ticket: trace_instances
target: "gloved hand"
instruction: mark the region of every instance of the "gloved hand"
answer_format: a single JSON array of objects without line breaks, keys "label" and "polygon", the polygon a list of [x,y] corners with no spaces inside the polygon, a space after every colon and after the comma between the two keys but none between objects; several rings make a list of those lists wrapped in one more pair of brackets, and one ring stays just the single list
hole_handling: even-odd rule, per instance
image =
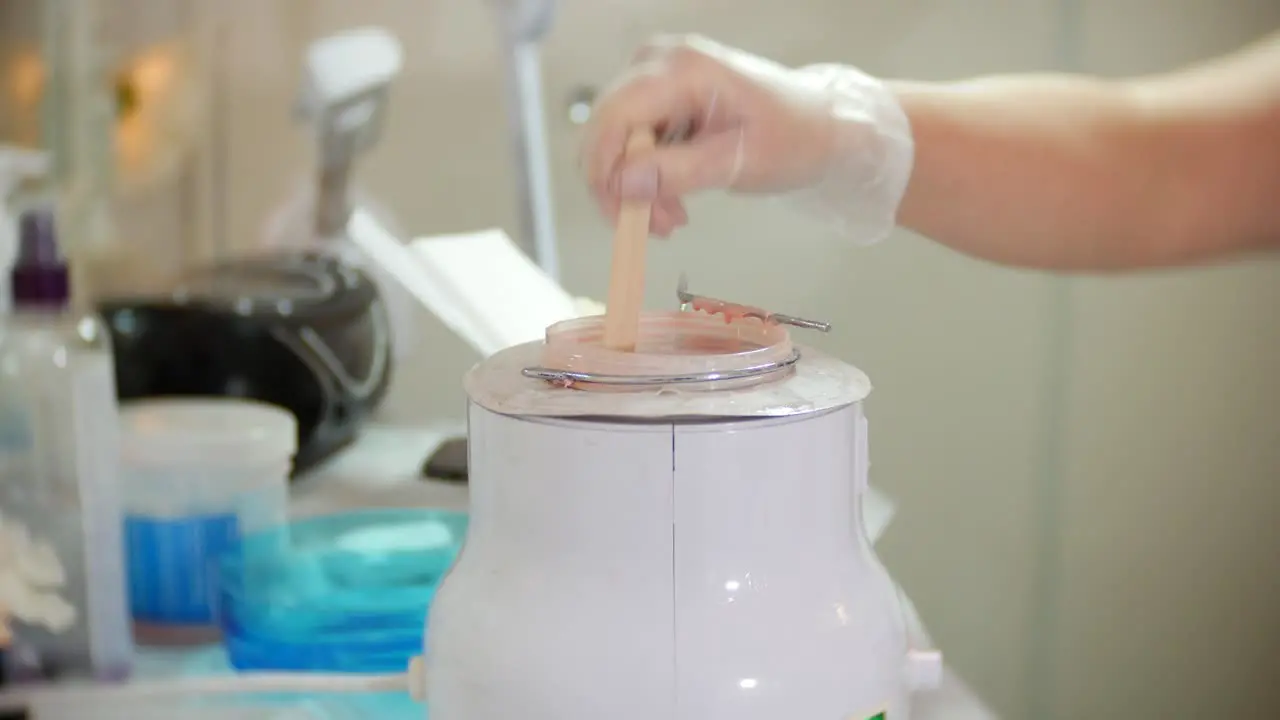
[{"label": "gloved hand", "polygon": [[[583,149],[582,162],[598,204],[607,216],[615,219],[622,197],[653,200],[651,232],[664,237],[688,222],[683,196],[700,190],[720,189],[744,193],[789,194],[808,210],[835,224],[837,230],[857,243],[873,243],[890,233],[912,169],[914,148],[909,121],[892,92],[882,83],[851,67],[824,65],[795,70],[697,36],[657,38],[638,53],[632,67],[598,100]],[[659,137],[678,128],[689,130],[683,141],[659,146],[653,153],[637,158],[624,157],[629,132],[645,128]]]}]

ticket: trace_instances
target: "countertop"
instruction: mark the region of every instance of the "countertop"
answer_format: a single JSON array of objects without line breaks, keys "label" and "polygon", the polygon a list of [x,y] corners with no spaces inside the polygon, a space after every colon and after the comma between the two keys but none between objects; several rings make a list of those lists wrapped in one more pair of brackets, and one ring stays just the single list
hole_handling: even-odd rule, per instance
[{"label": "countertop", "polygon": [[[296,518],[356,508],[379,507],[434,507],[463,510],[467,508],[467,485],[423,479],[420,475],[421,464],[443,439],[456,435],[462,428],[444,425],[432,427],[370,427],[357,443],[295,483],[291,510]],[[267,704],[236,701],[232,706],[191,708],[183,711],[183,717],[295,720],[310,718],[333,720],[377,716],[380,720],[421,719],[421,710],[406,698],[345,696],[306,698],[296,696]],[[913,715],[914,720],[995,720],[996,716],[950,668],[946,669],[940,689],[917,697]],[[214,647],[183,651],[139,650],[138,679],[159,679],[178,676],[221,674],[228,672],[220,650]],[[95,707],[96,718],[119,717],[140,720],[173,716],[173,700],[109,708]],[[867,518],[870,536],[877,538],[892,517],[891,504],[881,499],[882,511]],[[36,708],[40,719],[70,716],[51,708]],[[918,635],[926,636],[918,618],[914,618]]]}]

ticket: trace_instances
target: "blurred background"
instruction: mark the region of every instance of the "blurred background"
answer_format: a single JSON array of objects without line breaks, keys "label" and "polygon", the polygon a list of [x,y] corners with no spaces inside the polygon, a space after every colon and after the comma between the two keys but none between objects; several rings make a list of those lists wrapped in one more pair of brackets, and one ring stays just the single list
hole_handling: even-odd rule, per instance
[{"label": "blurred background", "polygon": [[[1280,697],[1280,443],[1280,264],[1274,260],[1118,277],[1063,278],[995,267],[961,257],[905,232],[872,249],[849,248],[776,204],[715,197],[695,202],[690,227],[650,251],[649,305],[670,306],[677,274],[685,269],[702,292],[829,320],[838,329],[818,343],[867,370],[877,388],[870,403],[875,483],[900,502],[901,512],[881,547],[884,560],[917,604],[948,659],[1003,717],[1049,720],[1087,715],[1116,718],[1275,717]],[[501,227],[517,237],[519,208],[504,98],[500,37],[490,3],[431,0],[123,0],[71,2],[0,1],[0,141],[56,147],[73,217],[72,245],[96,292],[141,286],[190,263],[268,244],[279,214],[313,171],[314,145],[292,115],[306,46],[320,36],[365,24],[392,29],[406,48],[404,75],[393,87],[384,134],[357,174],[360,186],[407,238]],[[594,211],[576,171],[578,135],[591,98],[648,35],[661,31],[698,31],[791,64],[845,61],[880,76],[943,79],[1012,71],[1071,70],[1112,76],[1161,71],[1231,50],[1280,27],[1280,3],[1271,0],[597,0],[560,2],[543,48],[544,97],[562,282],[575,295],[602,298],[606,288],[611,232]],[[462,418],[466,402],[458,378],[478,358],[425,311],[413,320],[415,339],[381,411],[385,421],[408,424]]]}]

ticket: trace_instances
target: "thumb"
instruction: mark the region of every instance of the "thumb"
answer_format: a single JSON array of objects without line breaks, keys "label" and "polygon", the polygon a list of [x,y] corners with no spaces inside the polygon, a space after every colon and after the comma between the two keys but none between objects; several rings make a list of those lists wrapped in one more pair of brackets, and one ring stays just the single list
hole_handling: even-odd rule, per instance
[{"label": "thumb", "polygon": [[635,159],[626,161],[618,175],[618,193],[624,200],[653,200],[659,197],[677,197],[704,190],[730,188],[735,180],[740,163],[741,132],[737,128],[698,136],[690,142],[660,146],[653,151]]}]

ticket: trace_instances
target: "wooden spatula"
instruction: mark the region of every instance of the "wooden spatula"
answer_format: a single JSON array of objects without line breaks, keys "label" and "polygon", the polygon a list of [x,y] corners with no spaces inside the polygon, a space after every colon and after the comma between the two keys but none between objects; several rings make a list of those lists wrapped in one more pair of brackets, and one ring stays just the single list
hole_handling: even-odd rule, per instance
[{"label": "wooden spatula", "polygon": [[[624,200],[620,209],[615,232],[610,281],[607,298],[603,339],[604,346],[609,349],[633,352],[636,345],[644,291],[646,256],[652,207],[650,202]],[[652,152],[655,146],[655,137],[651,131],[637,131],[630,136],[626,151],[628,157]]]}]

